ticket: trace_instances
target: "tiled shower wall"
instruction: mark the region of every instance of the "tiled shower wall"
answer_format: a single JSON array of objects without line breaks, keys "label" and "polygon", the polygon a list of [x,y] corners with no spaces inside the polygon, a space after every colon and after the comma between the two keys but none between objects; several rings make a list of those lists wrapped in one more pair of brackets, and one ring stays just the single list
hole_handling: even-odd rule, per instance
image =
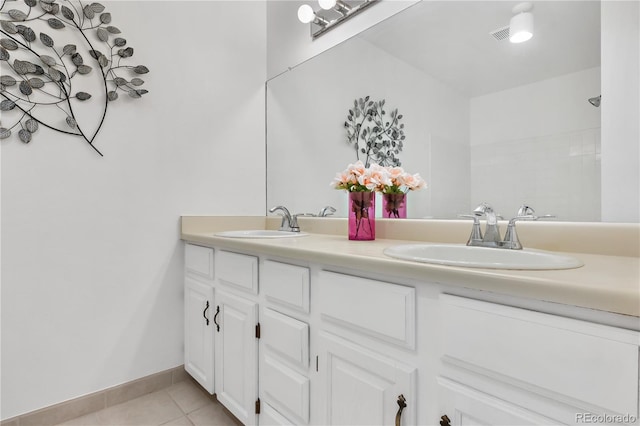
[{"label": "tiled shower wall", "polygon": [[600,159],[600,128],[591,128],[572,132],[471,146],[471,198],[472,206],[484,201],[489,202],[499,214],[503,215],[506,220],[515,216],[519,205],[513,205],[513,200],[520,200],[521,204],[527,204],[533,207],[537,214],[554,214],[558,220],[583,221],[599,221],[601,214]]},{"label": "tiled shower wall", "polygon": [[502,91],[471,98],[470,129],[471,201],[472,207],[483,201],[490,203],[506,220],[515,216],[521,204],[531,205],[538,215],[553,214],[561,221],[601,221],[601,109],[590,104],[587,99],[600,93],[600,67],[594,67]]}]

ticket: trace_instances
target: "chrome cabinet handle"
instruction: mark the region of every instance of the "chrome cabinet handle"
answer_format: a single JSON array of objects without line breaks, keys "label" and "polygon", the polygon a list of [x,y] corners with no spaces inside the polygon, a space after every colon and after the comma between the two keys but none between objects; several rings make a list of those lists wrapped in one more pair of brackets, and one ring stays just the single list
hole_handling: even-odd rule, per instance
[{"label": "chrome cabinet handle", "polygon": [[405,397],[402,394],[398,396],[397,403],[399,407],[395,419],[395,426],[401,426],[401,417],[403,409],[407,406]]},{"label": "chrome cabinet handle", "polygon": [[218,322],[217,323],[217,318],[220,312],[220,309],[219,304],[216,308],[216,312],[213,319],[214,323],[216,326],[216,331],[219,332],[220,330],[220,326]]},{"label": "chrome cabinet handle", "polygon": [[206,313],[210,305],[208,300],[206,303],[205,309],[203,311],[203,317],[204,317],[206,321],[206,324],[208,327],[209,323],[209,319],[206,315]]}]

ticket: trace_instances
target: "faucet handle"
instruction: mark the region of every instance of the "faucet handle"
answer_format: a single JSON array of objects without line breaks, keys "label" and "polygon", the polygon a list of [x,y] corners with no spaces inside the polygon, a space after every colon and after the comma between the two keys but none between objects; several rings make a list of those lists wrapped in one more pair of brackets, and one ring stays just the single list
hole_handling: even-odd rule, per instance
[{"label": "faucet handle", "polygon": [[290,217],[291,216],[289,211],[285,206],[279,205],[280,206],[276,206],[269,209],[269,212],[273,213],[277,211],[281,211],[283,212],[283,216],[288,217]]},{"label": "faucet handle", "polygon": [[511,219],[510,222],[521,221],[536,221],[542,219],[556,218],[556,215],[547,214],[545,215],[539,215],[541,216],[533,215],[521,216],[517,216]]},{"label": "faucet handle", "polygon": [[535,220],[551,218],[555,218],[555,215],[548,214],[539,216],[535,214],[535,210],[531,207],[527,205],[522,205],[519,209],[516,217],[510,220],[514,222],[518,220]]},{"label": "faucet handle", "polygon": [[289,227],[288,231],[293,232],[300,232],[300,227],[297,220],[299,215],[300,216],[304,216],[308,214],[304,213],[302,214],[296,214],[292,215],[290,220],[289,223]]},{"label": "faucet handle", "polygon": [[535,221],[540,219],[553,218],[556,216],[548,214],[540,216],[536,216],[534,210],[530,207],[526,205],[522,205],[518,211],[517,216],[509,220],[503,243],[504,248],[519,250],[523,248],[523,247],[519,240],[516,230],[516,221]]},{"label": "faucet handle", "polygon": [[533,216],[535,212],[535,210],[534,209],[527,205],[521,205],[517,213],[517,217],[522,217]]},{"label": "faucet handle", "polygon": [[[480,218],[483,214],[458,214],[457,217],[467,219],[473,219],[474,221],[479,223]],[[498,219],[502,220],[505,218],[501,215],[496,213],[495,217]]]},{"label": "faucet handle", "polygon": [[483,241],[483,236],[481,230],[479,218],[480,216],[476,214],[459,214],[457,217],[467,219],[472,219],[474,222],[472,226],[472,230],[469,238],[466,245],[471,245],[475,241]]},{"label": "faucet handle", "polygon": [[491,205],[485,202],[483,202],[477,206],[473,211],[473,214],[480,216],[487,213],[492,213],[493,209]]},{"label": "faucet handle", "polygon": [[479,222],[479,219],[480,215],[470,214],[458,214],[457,217],[467,219],[471,219],[475,221],[473,222]]},{"label": "faucet handle", "polygon": [[337,210],[333,207],[331,206],[327,206],[323,208],[322,208],[319,213],[318,216],[321,217],[325,217],[331,215],[333,215],[336,211]]}]

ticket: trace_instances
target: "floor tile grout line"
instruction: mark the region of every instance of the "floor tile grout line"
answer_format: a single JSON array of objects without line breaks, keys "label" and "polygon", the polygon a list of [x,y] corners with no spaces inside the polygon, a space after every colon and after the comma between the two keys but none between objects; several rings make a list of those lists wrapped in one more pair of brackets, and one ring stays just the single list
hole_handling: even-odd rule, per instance
[{"label": "floor tile grout line", "polygon": [[163,391],[167,393],[167,394],[173,403],[179,408],[182,413],[181,415],[172,419],[170,419],[159,424],[158,426],[166,425],[168,423],[183,418],[189,419],[180,406],[171,396],[166,390]]},{"label": "floor tile grout line", "polygon": [[[181,414],[173,419],[166,420],[154,426],[160,426],[181,419],[185,419],[192,426],[195,424],[189,416],[198,411],[204,408],[209,404],[215,405],[220,404],[215,398],[215,397],[208,394],[194,381],[186,381],[195,392],[196,390],[198,397],[200,393],[205,397],[206,401],[203,405],[194,408],[188,411],[179,404],[177,398],[174,398],[170,392],[170,389],[175,385],[179,384],[181,382],[178,382],[168,387],[144,394],[130,400],[119,403],[88,414],[94,415],[100,426],[111,426],[107,423],[104,423],[105,418],[99,414],[115,407],[130,404],[134,401],[148,396],[152,394],[164,394],[178,409]],[[231,414],[226,412],[226,409],[221,405],[222,410],[230,419],[234,419]]]},{"label": "floor tile grout line", "polygon": [[169,388],[164,389],[164,390],[173,403],[178,406],[178,407],[183,414],[184,417],[186,417],[188,413],[186,412],[178,402],[171,394],[168,390]]},{"label": "floor tile grout line", "polygon": [[[156,425],[135,425],[138,426],[159,426],[186,416],[183,411],[177,403],[171,396],[167,391],[167,387],[153,392],[149,392],[127,401],[122,402],[118,404],[112,405],[101,410],[99,410],[93,413],[98,421],[100,426],[113,426],[104,417],[106,412],[117,407],[121,407],[127,405],[132,405],[144,398],[147,398],[153,394],[160,394],[165,393],[169,400],[176,405],[181,414],[174,418],[166,420]],[[103,413],[101,417],[100,413]]]}]

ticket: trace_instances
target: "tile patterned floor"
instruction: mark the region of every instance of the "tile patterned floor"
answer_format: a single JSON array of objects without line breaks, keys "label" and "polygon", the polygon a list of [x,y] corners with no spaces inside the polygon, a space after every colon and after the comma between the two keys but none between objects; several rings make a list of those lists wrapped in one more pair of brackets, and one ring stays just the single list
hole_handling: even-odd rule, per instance
[{"label": "tile patterned floor", "polygon": [[171,426],[237,426],[242,424],[210,395],[192,380],[188,379],[177,383],[167,388],[63,423],[57,426],[158,426],[162,425]]}]

